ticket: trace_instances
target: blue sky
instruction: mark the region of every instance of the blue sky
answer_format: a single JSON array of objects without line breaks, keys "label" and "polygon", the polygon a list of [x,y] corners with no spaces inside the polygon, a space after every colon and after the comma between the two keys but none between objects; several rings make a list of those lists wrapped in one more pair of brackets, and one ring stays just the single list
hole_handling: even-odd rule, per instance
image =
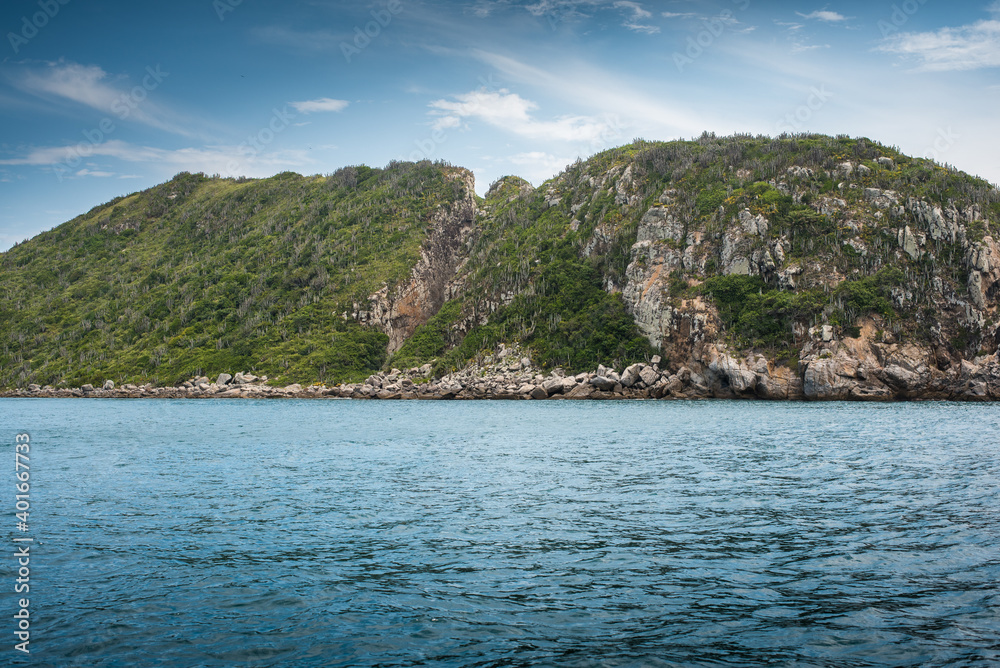
[{"label": "blue sky", "polygon": [[914,155],[931,157],[996,182],[1000,181],[1000,1],[946,2],[939,0],[777,3],[758,0],[469,0],[465,1],[195,0],[147,3],[106,0],[4,0],[0,20],[0,251],[110,199],[163,182],[179,171],[262,177],[289,170],[305,174],[329,173],[349,163],[383,166],[391,160],[442,159],[474,170],[480,194],[502,174],[520,174],[537,185],[576,159],[632,140],[690,138],[702,134],[816,132],[870,137]]}]

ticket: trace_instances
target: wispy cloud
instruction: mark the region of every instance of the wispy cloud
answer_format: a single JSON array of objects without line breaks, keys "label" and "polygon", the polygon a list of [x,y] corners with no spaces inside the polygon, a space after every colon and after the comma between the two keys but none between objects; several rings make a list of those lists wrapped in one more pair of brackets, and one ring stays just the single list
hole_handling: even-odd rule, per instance
[{"label": "wispy cloud", "polygon": [[775,21],[775,24],[779,26],[787,29],[788,31],[793,32],[801,30],[805,26],[801,23],[791,22],[785,22]]},{"label": "wispy cloud", "polygon": [[609,120],[586,116],[566,116],[551,120],[540,120],[531,115],[537,108],[537,104],[505,89],[497,91],[480,90],[454,96],[452,100],[441,99],[431,103],[432,113],[438,117],[434,124],[435,129],[456,128],[468,119],[476,119],[522,137],[573,142],[591,142],[599,140],[608,130]]},{"label": "wispy cloud", "polygon": [[[917,70],[930,71],[953,71],[1000,67],[1000,20],[982,20],[973,24],[956,28],[946,27],[937,31],[892,35],[880,46],[879,50],[917,59],[919,63]],[[1000,4],[996,3],[989,9],[1000,15]]]},{"label": "wispy cloud", "polygon": [[836,23],[845,21],[849,18],[837,12],[823,9],[825,10],[819,10],[806,14],[800,12],[796,12],[797,15],[807,20],[812,19],[818,20],[831,23]]},{"label": "wispy cloud", "polygon": [[644,9],[639,3],[628,0],[617,0],[613,6],[617,9],[626,9],[631,13],[631,17],[635,20],[647,19],[652,17],[652,13]]},{"label": "wispy cloud", "polygon": [[71,102],[96,110],[113,118],[138,122],[162,130],[183,136],[191,136],[195,134],[179,119],[177,114],[148,98],[170,75],[158,66],[148,66],[139,79],[140,85],[132,85],[123,76],[117,86],[109,82],[110,76],[100,66],[61,61],[43,65],[25,64],[8,72],[7,77],[16,88],[49,102]]},{"label": "wispy cloud", "polygon": [[791,50],[794,53],[799,53],[814,50],[827,48],[831,48],[831,44],[806,44],[798,42],[793,42]]},{"label": "wispy cloud", "polygon": [[475,49],[471,55],[499,71],[507,81],[519,82],[551,92],[566,101],[610,115],[620,117],[626,126],[633,119],[665,136],[681,134],[697,134],[711,125],[711,120],[676,106],[676,102],[659,99],[638,85],[630,85],[626,77],[585,63],[566,63],[558,70],[543,69],[504,55]]},{"label": "wispy cloud", "polygon": [[700,15],[690,12],[662,12],[661,16],[665,18],[672,18],[689,19],[696,18]]},{"label": "wispy cloud", "polygon": [[642,7],[639,3],[628,0],[618,0],[612,5],[616,9],[624,10],[629,14],[622,26],[634,31],[645,34],[655,34],[660,32],[660,27],[641,22],[652,17],[652,13]]},{"label": "wispy cloud", "polygon": [[[171,150],[134,144],[118,140],[112,140],[94,145],[73,145],[36,148],[21,157],[0,159],[0,165],[25,165],[43,167],[65,172],[65,166],[74,164],[82,156],[89,159],[102,157],[176,171],[199,171],[227,176],[268,176],[283,170],[299,168],[312,163],[305,150],[286,150],[276,149],[258,153],[250,150],[246,145],[232,146],[221,145],[175,149]],[[80,176],[103,176],[103,170],[82,169],[71,174]]]},{"label": "wispy cloud", "polygon": [[292,102],[288,103],[300,113],[306,114],[318,112],[340,112],[349,105],[349,101],[327,98],[320,98],[315,100]]},{"label": "wispy cloud", "polygon": [[506,158],[506,162],[517,166],[517,172],[529,181],[537,184],[550,178],[574,162],[575,158],[566,156],[557,156],[543,151],[533,151],[516,154]]},{"label": "wispy cloud", "polygon": [[661,32],[661,29],[657,26],[639,24],[627,21],[622,25],[626,28],[633,31],[645,34],[656,34]]}]

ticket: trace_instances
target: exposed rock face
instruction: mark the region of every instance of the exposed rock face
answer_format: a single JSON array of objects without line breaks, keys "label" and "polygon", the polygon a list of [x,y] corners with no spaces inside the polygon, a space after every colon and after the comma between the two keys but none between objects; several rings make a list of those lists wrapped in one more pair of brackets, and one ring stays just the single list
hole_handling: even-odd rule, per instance
[{"label": "exposed rock face", "polygon": [[[795,330],[801,356],[783,365],[750,351],[731,351],[713,302],[676,294],[679,277],[700,273],[756,275],[787,291],[804,286],[822,286],[829,291],[848,278],[820,263],[789,259],[789,240],[774,234],[767,216],[744,209],[714,233],[689,203],[683,204],[675,191],[668,191],[641,217],[621,293],[638,326],[654,346],[661,347],[674,370],[682,367],[694,377],[686,392],[702,383],[712,396],[864,400],[920,398],[975,398],[995,395],[996,359],[986,356],[957,364],[947,352],[949,339],[966,329],[980,332],[985,350],[997,351],[1000,286],[1000,248],[989,233],[976,240],[970,229],[990,230],[977,204],[961,210],[953,206],[944,207],[890,190],[866,187],[849,204],[847,198],[810,197],[810,207],[819,214],[836,219],[844,232],[843,244],[864,258],[874,246],[894,242],[897,261],[935,262],[932,253],[943,243],[955,244],[968,271],[959,290],[936,280],[934,299],[959,328],[937,334],[939,342],[903,345],[875,336],[880,324],[868,323],[862,336],[851,339],[830,324]],[[798,181],[813,178],[813,169],[790,167],[784,180],[770,181],[772,187],[802,203],[807,192]],[[841,190],[857,188],[854,181],[873,173],[867,166],[845,161],[828,175],[843,180]],[[904,287],[894,291],[895,306],[906,310],[913,295]],[[878,160],[878,169],[896,169],[892,159]],[[622,382],[625,387],[634,379],[627,369]],[[603,232],[597,246],[607,243]]]},{"label": "exposed rock face", "polygon": [[439,209],[430,220],[431,231],[420,252],[420,258],[412,270],[409,280],[393,289],[386,285],[370,297],[366,305],[355,304],[354,317],[364,324],[377,327],[389,336],[389,352],[396,352],[416,328],[435,314],[446,301],[455,295],[455,288],[452,284],[464,259],[464,248],[475,228],[476,205],[474,194],[474,176],[468,170],[457,170],[450,176],[461,182],[466,196],[453,206]]},{"label": "exposed rock face", "polygon": [[524,400],[597,399],[692,399],[707,398],[791,400],[875,400],[928,399],[983,401],[1000,399],[1000,362],[996,354],[952,365],[943,371],[932,350],[913,345],[887,344],[872,341],[873,328],[868,325],[859,338],[825,342],[818,340],[808,348],[798,371],[773,362],[761,354],[734,354],[723,344],[705,345],[699,359],[672,372],[659,369],[657,364],[637,363],[619,373],[602,365],[595,371],[566,376],[559,368],[544,376],[530,366],[511,372],[500,359],[485,366],[474,365],[436,380],[427,378],[420,368],[374,374],[362,383],[328,387],[323,385],[271,387],[264,378],[255,383],[209,384],[199,377],[169,388],[135,385],[71,388],[31,387],[2,395],[22,397],[181,398],[336,398],[392,400],[407,399],[520,399]]},{"label": "exposed rock face", "polygon": [[[463,296],[461,319],[449,324],[457,335],[488,323],[496,311],[522,295],[529,299],[554,283],[541,270],[573,251],[584,257],[606,291],[619,294],[639,330],[662,356],[617,369],[603,367],[571,377],[556,371],[545,377],[532,367],[529,351],[502,349],[487,377],[467,369],[434,380],[430,363],[409,372],[373,373],[364,383],[338,388],[335,395],[362,398],[519,398],[706,397],[841,400],[997,398],[997,350],[1000,345],[1000,246],[997,242],[1000,201],[994,190],[975,184],[951,188],[951,177],[938,167],[920,172],[914,161],[893,152],[900,164],[870,148],[817,155],[815,148],[795,153],[795,165],[772,156],[770,144],[757,144],[751,163],[741,157],[745,141],[716,146],[709,141],[656,163],[641,145],[579,163],[537,189],[518,177],[505,177],[491,187],[482,209],[477,209],[471,172],[445,167],[443,172],[465,191],[455,204],[440,207],[426,221],[428,232],[417,260],[404,279],[352,304],[338,301],[336,310],[387,333],[392,354],[449,299]],[[755,307],[754,324],[764,315],[782,323],[780,337],[734,323],[732,300],[720,316],[717,304],[727,303],[697,288],[710,279],[714,285],[749,286],[762,297],[805,295],[808,306]],[[178,396],[314,396],[311,387],[267,388],[251,374],[193,378],[165,391]],[[528,342],[538,327],[558,327],[567,319],[549,314],[544,320],[525,317],[519,333],[503,333]],[[130,392],[110,382],[66,391],[85,396]],[[885,268],[896,277],[876,288],[864,283]],[[12,349],[29,344],[34,332],[20,331],[11,336]],[[31,397],[51,391],[36,385],[27,386]],[[882,301],[864,306],[848,303],[854,298]],[[494,351],[479,350],[478,364]],[[24,375],[22,382],[48,380]],[[953,196],[964,188],[975,196]]]}]

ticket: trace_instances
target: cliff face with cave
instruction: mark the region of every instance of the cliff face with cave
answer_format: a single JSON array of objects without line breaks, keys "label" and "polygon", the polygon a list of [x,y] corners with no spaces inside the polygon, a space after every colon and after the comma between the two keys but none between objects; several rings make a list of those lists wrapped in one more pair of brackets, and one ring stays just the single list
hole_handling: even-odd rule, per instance
[{"label": "cliff face with cave", "polygon": [[808,135],[777,138],[704,136],[695,141],[637,142],[579,161],[537,189],[517,177],[502,178],[478,199],[471,172],[444,164],[394,163],[381,170],[353,166],[324,177],[286,174],[263,180],[214,179],[184,174],[161,186],[105,204],[0,256],[0,383],[7,387],[114,380],[168,384],[193,374],[246,371],[297,382],[356,380],[381,369],[430,366],[441,374],[490,357],[502,344],[523,349],[537,366],[577,372],[661,359],[654,373],[633,378],[633,388],[650,396],[851,399],[994,399],[1000,397],[997,306],[1000,293],[1000,191],[986,182],[865,139]]}]

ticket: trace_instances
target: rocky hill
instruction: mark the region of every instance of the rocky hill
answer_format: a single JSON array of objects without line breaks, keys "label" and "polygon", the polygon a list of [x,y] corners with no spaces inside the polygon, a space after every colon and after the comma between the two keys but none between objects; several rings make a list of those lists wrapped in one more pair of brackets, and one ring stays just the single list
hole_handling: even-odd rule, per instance
[{"label": "rocky hill", "polygon": [[[522,349],[533,369],[559,369],[549,380],[572,376],[587,385],[600,364],[634,396],[723,396],[848,399],[938,398],[1000,399],[997,308],[1000,291],[1000,250],[994,237],[1000,220],[1000,192],[987,182],[865,139],[808,135],[778,138],[704,135],[695,141],[633,143],[575,164],[537,189],[516,176],[499,180],[482,200],[474,195],[471,172],[444,164],[394,163],[382,170],[351,166],[323,178],[283,174],[266,180],[234,180],[182,174],[164,185],[105,204],[0,256],[0,386],[122,383],[171,385],[195,377],[242,371],[288,383],[368,381],[375,394],[391,369],[426,369],[434,377],[458,378],[495,363],[499,350]],[[497,387],[527,387],[520,378]]]}]

